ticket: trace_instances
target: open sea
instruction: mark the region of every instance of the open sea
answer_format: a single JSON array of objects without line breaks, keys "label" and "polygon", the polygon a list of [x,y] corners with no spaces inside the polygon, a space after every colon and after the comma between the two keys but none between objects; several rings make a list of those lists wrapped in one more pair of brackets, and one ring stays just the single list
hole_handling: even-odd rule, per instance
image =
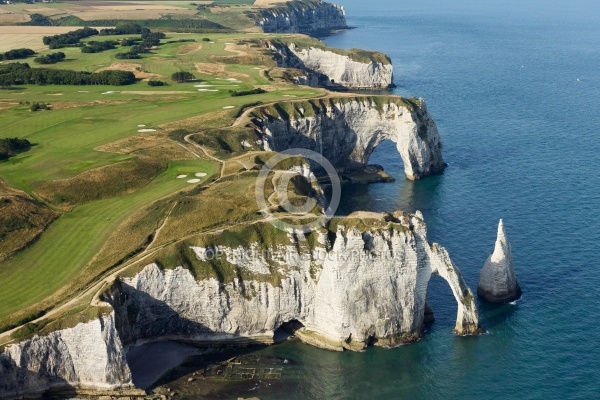
[{"label": "open sea", "polygon": [[440,277],[431,280],[428,298],[437,319],[420,342],[394,349],[370,348],[362,353],[322,351],[293,341],[257,351],[295,361],[283,370],[282,381],[250,390],[243,396],[275,399],[600,399],[600,42],[600,2],[596,0],[513,0],[497,1],[453,0],[337,0],[347,11],[348,23],[356,28],[325,38],[328,46],[372,49],[387,53],[394,60],[396,94],[425,98],[443,139],[445,161],[450,165],[442,175],[415,182],[404,180],[402,164],[393,142],[381,144],[369,162],[383,165],[398,181],[394,183],[345,187],[340,214],[358,210],[424,212],[431,239],[447,248],[472,290],[476,290],[479,271],[494,246],[498,220],[503,217],[512,247],[517,277],[525,295],[514,305],[493,306],[479,303],[480,322],[488,333],[479,337],[464,338],[452,335],[457,306],[449,288]]}]

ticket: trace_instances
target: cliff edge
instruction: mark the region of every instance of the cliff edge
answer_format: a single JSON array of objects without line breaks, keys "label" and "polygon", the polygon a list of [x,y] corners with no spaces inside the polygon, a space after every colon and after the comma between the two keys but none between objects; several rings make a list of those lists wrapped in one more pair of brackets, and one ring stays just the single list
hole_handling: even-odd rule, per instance
[{"label": "cliff edge", "polygon": [[[129,347],[137,343],[171,339],[206,344],[272,343],[275,330],[292,321],[300,328],[296,335],[306,343],[330,350],[361,350],[371,343],[380,346],[392,346],[416,340],[421,336],[425,317],[430,311],[426,303],[429,280],[434,273],[447,281],[457,301],[456,334],[479,334],[478,318],[474,297],[444,248],[427,242],[427,229],[420,213],[414,215],[398,213],[366,218],[353,217],[333,219],[329,226],[305,235],[301,232],[273,232],[273,228],[268,222],[261,222],[198,237],[169,248],[165,256],[117,281],[103,296],[114,310],[107,316],[8,346],[0,356],[0,398],[38,396],[52,388],[90,388],[121,390],[133,388],[126,355]],[[172,262],[177,259],[186,260],[183,264]],[[175,257],[173,251],[181,252]]]},{"label": "cliff edge", "polygon": [[262,28],[265,33],[296,33],[313,34],[326,33],[335,30],[348,29],[345,16],[345,12],[342,6],[321,1],[322,0],[298,0],[296,1],[290,1],[282,5],[267,8],[256,13],[255,18],[256,25]]},{"label": "cliff edge", "polygon": [[414,180],[442,172],[446,166],[442,153],[442,142],[435,123],[428,112],[425,102],[421,99],[406,99],[396,96],[349,96],[294,102],[278,103],[268,106],[258,108],[251,114],[256,133],[262,139],[259,143],[263,150],[282,151],[293,148],[305,148],[323,155],[341,172],[363,169],[375,148],[385,140],[393,140],[404,163],[405,174],[408,179]]},{"label": "cliff edge", "polygon": [[293,68],[303,71],[305,75],[297,77],[294,83],[318,87],[323,87],[334,90],[361,89],[386,89],[393,86],[393,66],[388,56],[379,52],[354,49],[346,50],[326,47],[319,40],[299,37],[288,39],[274,39],[265,42],[265,46],[273,51],[278,66],[284,68]]}]

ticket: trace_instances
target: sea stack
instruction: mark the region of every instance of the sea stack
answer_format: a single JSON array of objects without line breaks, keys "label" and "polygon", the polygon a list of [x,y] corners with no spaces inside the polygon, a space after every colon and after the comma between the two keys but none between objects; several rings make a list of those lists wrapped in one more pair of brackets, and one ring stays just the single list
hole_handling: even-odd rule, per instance
[{"label": "sea stack", "polygon": [[499,220],[498,233],[494,251],[488,258],[483,267],[480,273],[480,278],[477,291],[478,296],[490,302],[497,303],[502,303],[512,301],[519,298],[522,293],[515,275],[510,244],[507,239],[503,221]]}]

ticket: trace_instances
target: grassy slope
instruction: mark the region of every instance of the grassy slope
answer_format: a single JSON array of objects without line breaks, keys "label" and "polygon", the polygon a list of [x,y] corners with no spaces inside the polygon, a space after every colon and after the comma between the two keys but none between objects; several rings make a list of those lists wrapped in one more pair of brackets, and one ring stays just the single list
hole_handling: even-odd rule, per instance
[{"label": "grassy slope", "polygon": [[205,171],[211,174],[215,172],[216,164],[203,160],[173,163],[166,172],[162,174],[142,190],[130,195],[99,201],[78,207],[58,219],[37,242],[24,251],[4,262],[0,271],[0,280],[4,290],[0,291],[0,319],[26,305],[42,300],[77,276],[97,252],[112,232],[128,215],[149,202],[189,186],[186,181],[174,179],[178,174]]},{"label": "grassy slope", "polygon": [[[221,110],[226,106],[238,107],[258,100],[266,102],[281,99],[284,94],[301,97],[317,94],[318,90],[284,85],[273,87],[273,91],[262,95],[230,97],[225,87],[217,92],[198,92],[193,83],[175,84],[160,88],[152,88],[141,82],[125,87],[89,86],[39,86],[29,85],[0,93],[0,102],[41,101],[53,103],[57,109],[32,114],[25,105],[0,110],[0,120],[4,128],[0,133],[0,137],[24,137],[37,144],[32,150],[0,164],[0,176],[11,186],[32,193],[44,182],[71,177],[90,169],[128,159],[130,155],[95,151],[96,147],[138,134],[138,123],[153,129],[158,125]],[[215,164],[207,161],[172,162],[169,169],[137,192],[125,196],[97,201],[78,207],[60,217],[35,244],[0,264],[0,323],[9,320],[12,313],[40,302],[87,271],[84,270],[114,230],[132,213],[155,200],[189,186],[185,181],[173,179],[180,172],[215,171]],[[177,70],[193,71],[197,62],[212,62],[211,56],[232,56],[236,54],[223,50],[226,42],[236,42],[239,36],[231,35],[183,35],[169,35],[168,39],[193,38],[203,45],[202,50],[178,56],[181,48],[189,43],[165,44],[142,60],[122,60],[142,65],[144,70],[157,74],[168,75]],[[77,49],[67,49],[70,60],[51,67],[93,70],[113,64],[116,50],[95,54],[83,54]],[[271,84],[254,65],[227,65],[224,69],[248,75],[233,88],[243,90],[259,85]],[[182,91],[186,93],[147,96],[135,93],[125,94],[120,91],[147,92]],[[215,76],[195,74],[200,78],[207,80],[206,84],[225,84]],[[215,43],[201,42],[202,37],[209,36]],[[109,103],[98,105],[89,104],[101,100]],[[75,107],[59,109],[68,103]],[[107,91],[117,91],[111,94],[100,94]],[[223,125],[231,123],[228,118]]]}]

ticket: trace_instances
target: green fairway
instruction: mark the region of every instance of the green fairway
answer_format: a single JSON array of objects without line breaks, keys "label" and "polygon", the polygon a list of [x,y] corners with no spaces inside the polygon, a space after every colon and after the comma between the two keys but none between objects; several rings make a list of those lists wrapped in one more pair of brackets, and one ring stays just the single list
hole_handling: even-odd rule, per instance
[{"label": "green fairway", "polygon": [[[271,82],[262,72],[264,68],[273,67],[273,62],[264,57],[260,48],[236,44],[241,40],[253,37],[243,34],[169,34],[162,44],[138,60],[117,60],[114,55],[128,48],[120,48],[95,54],[81,53],[79,48],[59,49],[67,54],[67,61],[42,67],[94,71],[108,67],[128,70],[140,75],[137,83],[125,86],[22,85],[0,91],[0,138],[14,137],[25,138],[33,144],[31,149],[0,163],[0,178],[13,188],[23,190],[33,195],[46,183],[71,178],[96,168],[136,158],[136,152],[121,152],[113,143],[133,136],[142,143],[146,134],[151,141],[168,141],[169,129],[161,126],[184,120],[193,121],[185,129],[205,130],[204,114],[214,129],[228,127],[242,106],[259,102],[267,103],[287,98],[313,97],[324,93],[319,89],[294,86],[284,82]],[[144,186],[136,186],[133,193],[93,201],[64,212],[33,244],[0,263],[0,322],[14,321],[16,313],[25,309],[38,311],[60,300],[55,294],[62,288],[69,287],[68,294],[76,292],[90,279],[136,248],[138,242],[121,243],[114,235],[132,215],[157,200],[198,184],[186,182],[199,172],[209,173],[202,181],[209,179],[217,170],[216,162],[203,160],[170,161],[167,169]],[[143,238],[152,233],[168,208],[163,205],[144,230],[134,231]],[[179,84],[170,80],[171,74],[179,71],[192,72],[199,80]],[[266,93],[232,97],[228,91],[247,91],[257,87],[265,88]],[[34,102],[51,103],[51,110],[32,112],[29,105]],[[94,259],[107,242],[118,244],[111,251],[103,251],[109,259]],[[152,87],[142,80],[148,78],[164,80],[169,85]],[[118,38],[97,36],[85,40],[112,40]],[[166,42],[194,38],[195,42]],[[109,145],[110,151],[100,151],[99,147]],[[59,205],[50,192],[48,199]],[[41,66],[26,59],[34,68]],[[225,112],[212,117],[208,113]],[[180,174],[188,177],[176,179]],[[79,186],[73,190],[86,190]]]},{"label": "green fairway", "polygon": [[[138,124],[150,129],[157,125],[223,109],[227,107],[237,107],[256,100],[269,101],[281,98],[281,92],[272,92],[260,95],[230,97],[227,91],[229,82],[215,81],[207,84],[220,85],[217,92],[200,92],[191,84],[181,84],[178,88],[191,93],[182,95],[183,99],[165,100],[153,100],[155,96],[141,96],[116,92],[111,94],[101,95],[107,87],[96,87],[82,88],[89,93],[79,93],[82,87],[46,86],[28,86],[23,93],[12,97],[30,101],[42,98],[58,98],[43,93],[64,93],[62,97],[76,98],[82,101],[95,99],[132,100],[137,97],[140,101],[131,101],[120,104],[107,104],[37,112],[32,112],[25,107],[0,111],[0,118],[4,128],[0,133],[0,137],[23,137],[36,145],[31,150],[0,164],[0,176],[11,186],[31,193],[40,184],[46,181],[71,177],[85,170],[123,160],[124,155],[95,151],[94,148],[138,133]],[[289,90],[300,97],[312,91],[305,89]],[[127,87],[128,91],[135,91],[136,87]],[[244,85],[231,87],[237,90]],[[140,88],[147,91],[147,85]],[[2,92],[2,97],[9,97]]]},{"label": "green fairway", "polygon": [[95,202],[75,208],[72,212],[66,213],[57,220],[38,241],[24,251],[2,263],[0,270],[0,282],[2,286],[0,293],[0,319],[14,312],[36,303],[51,295],[59,288],[66,285],[80,273],[90,261],[115,228],[130,214],[144,205],[169,194],[192,185],[185,179],[176,179],[177,174],[192,174],[199,172],[209,173],[208,177],[198,178],[203,181],[209,178],[216,170],[216,164],[205,160],[188,161],[171,163],[168,169],[143,189],[133,194]]}]

